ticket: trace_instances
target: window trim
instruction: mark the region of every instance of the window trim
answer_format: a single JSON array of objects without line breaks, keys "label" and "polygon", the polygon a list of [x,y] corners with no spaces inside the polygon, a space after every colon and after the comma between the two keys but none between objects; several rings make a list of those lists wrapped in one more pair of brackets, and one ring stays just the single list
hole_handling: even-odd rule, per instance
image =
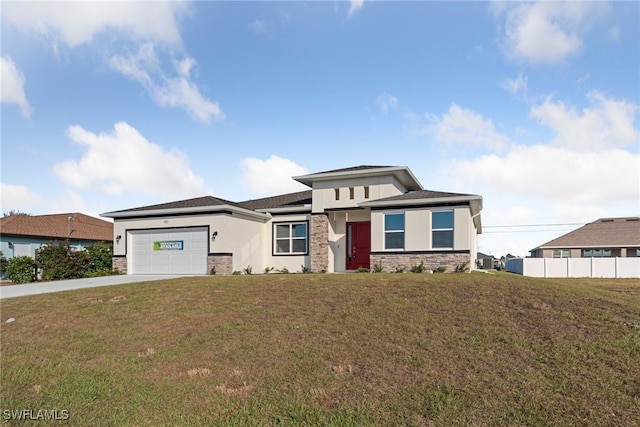
[{"label": "window trim", "polygon": [[[406,211],[396,211],[394,212],[387,212],[383,213],[383,246],[385,251],[404,251],[406,246]],[[386,215],[402,215],[403,219],[402,230],[386,230]],[[402,241],[402,247],[396,248],[391,248],[387,247],[387,235],[394,233],[402,233],[403,238]]]},{"label": "window trim", "polygon": [[[552,258],[560,259],[567,258],[571,258],[571,249],[553,249],[552,252]],[[559,256],[556,256],[556,252],[559,252]]]},{"label": "window trim", "polygon": [[591,248],[593,249],[582,249],[582,257],[585,258],[609,258],[613,257],[612,254],[612,250],[610,249],[595,249]]},{"label": "window trim", "polygon": [[[446,250],[454,250],[455,242],[455,209],[440,209],[430,211],[431,227],[431,249]],[[452,216],[452,227],[442,228],[435,228],[433,222],[433,213],[442,213],[444,212],[450,212]],[[434,232],[451,232],[451,246],[435,246]]]},{"label": "window trim", "polygon": [[[309,220],[293,220],[291,221],[282,221],[272,222],[272,256],[301,256],[308,255],[309,251]],[[304,224],[306,228],[306,234],[304,238],[305,244],[305,252],[292,252],[293,248],[293,240],[304,240],[300,237],[295,237],[292,235],[293,225],[298,225],[300,224]],[[286,238],[278,238],[276,232],[277,225],[289,225],[289,236]],[[277,252],[277,240],[288,240],[290,251],[288,252]]]}]

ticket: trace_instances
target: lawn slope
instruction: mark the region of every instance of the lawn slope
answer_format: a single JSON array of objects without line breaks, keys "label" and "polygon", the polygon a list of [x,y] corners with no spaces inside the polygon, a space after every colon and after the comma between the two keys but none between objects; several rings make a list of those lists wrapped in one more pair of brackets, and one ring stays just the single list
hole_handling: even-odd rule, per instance
[{"label": "lawn slope", "polygon": [[511,274],[311,274],[186,278],[1,300],[1,414],[6,422],[10,410],[68,410],[67,425],[484,425],[545,425],[634,426],[640,419],[640,283],[631,280],[529,279]]}]

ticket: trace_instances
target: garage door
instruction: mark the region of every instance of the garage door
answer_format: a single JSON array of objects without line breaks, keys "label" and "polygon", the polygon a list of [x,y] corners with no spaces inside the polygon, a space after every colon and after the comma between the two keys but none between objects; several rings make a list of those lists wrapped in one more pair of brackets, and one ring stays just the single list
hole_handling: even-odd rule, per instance
[{"label": "garage door", "polygon": [[128,252],[131,262],[130,268],[131,274],[207,274],[208,232],[207,228],[186,228],[182,229],[134,231],[128,231]]}]

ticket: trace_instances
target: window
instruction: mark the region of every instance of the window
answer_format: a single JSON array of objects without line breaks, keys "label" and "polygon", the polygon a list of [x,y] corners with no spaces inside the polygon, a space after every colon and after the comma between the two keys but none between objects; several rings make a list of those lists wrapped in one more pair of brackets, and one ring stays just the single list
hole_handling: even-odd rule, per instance
[{"label": "window", "polygon": [[385,249],[404,249],[404,239],[405,217],[404,213],[396,213],[392,214],[384,214]]},{"label": "window", "polygon": [[611,250],[609,249],[587,249],[583,250],[583,257],[589,258],[592,257],[611,257]]},{"label": "window", "polygon": [[440,211],[432,212],[432,248],[453,248],[454,240],[454,214],[453,209],[449,211]]},{"label": "window", "polygon": [[553,258],[570,258],[570,249],[554,249],[552,254]]},{"label": "window", "polygon": [[364,186],[364,199],[368,199],[369,197],[369,186]]},{"label": "window", "polygon": [[349,198],[353,200],[354,198],[354,189],[353,187],[349,187]]},{"label": "window", "polygon": [[335,200],[339,200],[340,196],[340,189],[338,188],[336,188],[334,189],[335,193]]},{"label": "window", "polygon": [[308,227],[307,222],[294,222],[290,223],[274,223],[274,254],[307,254],[307,231]]}]

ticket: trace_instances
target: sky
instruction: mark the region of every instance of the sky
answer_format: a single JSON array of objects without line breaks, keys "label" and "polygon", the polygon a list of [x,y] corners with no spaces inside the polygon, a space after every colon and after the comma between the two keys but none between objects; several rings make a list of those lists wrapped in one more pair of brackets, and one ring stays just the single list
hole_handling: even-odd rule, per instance
[{"label": "sky", "polygon": [[209,195],[239,201],[308,189],[290,176],[360,165],[407,165],[425,189],[483,196],[482,229],[478,250],[491,255],[528,255],[528,250],[601,217],[640,216],[640,2],[508,2],[350,1],[293,2],[1,2],[1,210],[35,214],[81,212],[89,215]]}]

